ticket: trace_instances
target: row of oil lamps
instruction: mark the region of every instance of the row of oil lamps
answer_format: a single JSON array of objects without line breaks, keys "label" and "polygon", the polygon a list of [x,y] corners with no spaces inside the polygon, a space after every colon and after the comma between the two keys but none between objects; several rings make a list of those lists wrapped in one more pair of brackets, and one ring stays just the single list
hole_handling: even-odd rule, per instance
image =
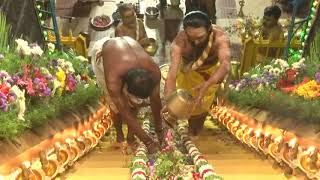
[{"label": "row of oil lamps", "polygon": [[105,134],[112,124],[109,111],[106,107],[102,107],[94,113],[90,115],[88,119],[84,122],[75,127],[65,130],[61,133],[55,135],[47,146],[39,148],[35,155],[25,159],[22,159],[20,164],[12,170],[8,176],[2,176],[2,179],[15,180],[42,180],[53,179],[59,174],[65,171],[69,167],[73,165],[75,161],[76,161],[87,153],[97,145],[99,141]]},{"label": "row of oil lamps", "polygon": [[281,164],[285,164],[294,172],[298,169],[302,170],[308,178],[313,179],[320,179],[320,158],[319,147],[315,146],[306,145],[303,139],[300,139],[295,136],[291,134],[287,136],[286,132],[280,129],[263,128],[259,128],[252,120],[250,121],[248,117],[245,117],[239,113],[226,107],[221,107],[217,106],[212,109],[211,113],[218,118],[219,122],[225,126],[231,134],[235,136],[238,140],[250,147],[263,154],[271,156],[275,161]]}]

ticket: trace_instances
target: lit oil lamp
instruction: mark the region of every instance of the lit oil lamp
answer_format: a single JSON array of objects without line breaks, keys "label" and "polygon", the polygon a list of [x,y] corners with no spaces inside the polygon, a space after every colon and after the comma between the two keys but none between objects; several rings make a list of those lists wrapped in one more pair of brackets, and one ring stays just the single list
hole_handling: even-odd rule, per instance
[{"label": "lit oil lamp", "polygon": [[249,144],[250,142],[250,138],[254,136],[254,129],[252,128],[248,128],[250,129],[246,129],[244,132],[244,134],[242,138],[242,142],[248,145],[251,145]]},{"label": "lit oil lamp", "polygon": [[46,176],[47,177],[51,179],[55,178],[57,176],[59,168],[59,163],[56,159],[52,158],[49,158],[47,152],[42,150],[39,154],[40,160],[40,162],[42,166],[42,168]]},{"label": "lit oil lamp", "polygon": [[240,125],[238,129],[235,129],[233,130],[232,128],[232,132],[235,130],[236,130],[235,133],[236,138],[240,141],[242,141],[242,139],[244,135],[245,130],[249,127],[248,126],[244,124],[242,125]]},{"label": "lit oil lamp", "polygon": [[223,123],[223,121],[228,112],[228,110],[227,109],[223,109],[221,113],[219,114],[218,118],[221,123]]},{"label": "lit oil lamp", "polygon": [[258,143],[258,147],[260,150],[261,151],[266,155],[268,154],[268,148],[272,140],[271,137],[272,137],[270,133],[266,132],[263,134],[263,138],[259,138]]},{"label": "lit oil lamp", "polygon": [[230,125],[231,129],[230,127],[230,132],[234,135],[235,135],[237,131],[240,127],[241,125],[240,121],[236,121],[238,120],[234,121],[235,122]]},{"label": "lit oil lamp", "polygon": [[282,136],[279,136],[273,140],[270,144],[268,148],[269,154],[272,157],[278,162],[280,163],[281,161],[281,156],[280,154],[283,148],[284,144],[284,140]]},{"label": "lit oil lamp", "polygon": [[83,133],[86,139],[90,145],[90,149],[94,147],[98,144],[99,140],[94,134],[92,130],[88,130]]},{"label": "lit oil lamp", "polygon": [[19,180],[45,180],[45,174],[42,170],[41,167],[35,169],[31,167],[31,162],[27,161],[27,162],[22,163],[22,165],[14,172],[12,178],[10,179]]},{"label": "lit oil lamp", "polygon": [[259,141],[263,139],[263,134],[261,130],[259,129],[255,131],[254,130],[254,135],[249,139],[249,143],[251,147],[255,149],[256,151],[260,151],[259,147],[258,146]]},{"label": "lit oil lamp", "polygon": [[81,143],[80,147],[78,143],[78,146],[83,153],[87,153],[91,148],[92,144],[91,140],[87,138],[82,134],[83,135],[81,135],[77,138],[77,142],[81,142]]},{"label": "lit oil lamp", "polygon": [[289,142],[284,144],[284,147],[282,155],[283,155],[282,159],[290,168],[294,169],[298,167],[299,165],[298,161],[299,145],[297,142],[297,138],[294,138],[289,141]]},{"label": "lit oil lamp", "polygon": [[223,125],[225,125],[226,127],[227,124],[231,119],[232,118],[231,113],[228,112],[224,118],[222,120]]},{"label": "lit oil lamp", "polygon": [[54,151],[54,152],[56,156],[58,161],[61,168],[65,167],[68,163],[70,159],[70,152],[66,146],[66,144],[62,144],[58,142],[55,144]]},{"label": "lit oil lamp", "polygon": [[70,154],[70,160],[68,164],[70,166],[72,166],[75,161],[80,157],[81,151],[80,153],[80,149],[77,145],[77,143],[73,138],[71,139],[72,138],[67,138],[65,141],[68,147]]},{"label": "lit oil lamp", "polygon": [[95,136],[99,139],[101,139],[106,132],[107,129],[100,123],[99,122],[95,122],[93,126],[93,132]]},{"label": "lit oil lamp", "polygon": [[223,107],[217,106],[217,110],[216,115],[219,116],[222,112],[223,111]]},{"label": "lit oil lamp", "polygon": [[315,178],[319,173],[319,162],[318,164],[319,158],[319,154],[318,149],[312,146],[305,151],[298,155],[299,162],[299,166],[302,171],[304,171],[309,178]]},{"label": "lit oil lamp", "polygon": [[233,126],[233,125],[236,121],[234,117],[231,117],[229,121],[227,122],[226,126],[229,131],[231,131],[231,130]]},{"label": "lit oil lamp", "polygon": [[80,150],[80,154],[79,155],[80,157],[83,156],[86,151],[86,145],[84,141],[84,137],[82,136],[80,136],[75,139],[75,140],[77,144],[77,146]]}]

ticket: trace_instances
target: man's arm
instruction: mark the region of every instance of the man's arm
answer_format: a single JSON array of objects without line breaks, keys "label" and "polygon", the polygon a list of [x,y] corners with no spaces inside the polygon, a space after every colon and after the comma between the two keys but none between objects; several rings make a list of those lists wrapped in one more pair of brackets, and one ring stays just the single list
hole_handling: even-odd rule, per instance
[{"label": "man's arm", "polygon": [[224,34],[219,37],[217,37],[216,41],[218,53],[218,57],[220,64],[220,65],[218,68],[210,78],[205,84],[206,88],[209,88],[211,85],[221,83],[230,70],[230,60],[231,54],[229,38]]},{"label": "man's arm", "polygon": [[167,97],[171,94],[176,90],[176,78],[179,68],[181,61],[182,55],[181,51],[182,51],[180,43],[180,41],[178,45],[176,41],[174,41],[172,45],[171,58],[171,64],[168,72],[166,81],[165,86],[165,97]]},{"label": "man's arm", "polygon": [[163,140],[162,137],[163,139],[162,119],[160,114],[161,112],[162,106],[160,96],[160,83],[158,83],[158,84],[153,91],[151,97],[150,96],[151,106],[150,104],[152,112],[155,125],[155,130],[157,134],[158,138],[161,144]]},{"label": "man's arm", "polygon": [[140,30],[141,29],[140,31],[141,35],[140,37],[142,38],[139,38],[139,43],[142,45],[146,44],[147,42],[148,44],[148,38],[144,25],[142,21],[138,20],[139,26]]}]

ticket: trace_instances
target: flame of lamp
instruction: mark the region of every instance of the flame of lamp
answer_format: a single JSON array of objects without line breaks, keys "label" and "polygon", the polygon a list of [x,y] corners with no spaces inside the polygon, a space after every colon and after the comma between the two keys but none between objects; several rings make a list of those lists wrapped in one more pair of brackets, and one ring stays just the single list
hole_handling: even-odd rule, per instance
[{"label": "flame of lamp", "polygon": [[242,139],[244,135],[245,130],[248,128],[246,125],[241,125],[240,128],[239,128],[235,131],[236,133],[235,134],[236,138],[240,141],[242,141]]},{"label": "flame of lamp", "polygon": [[70,154],[70,158],[69,165],[72,165],[74,161],[75,162],[80,156],[80,150],[78,146],[77,145],[76,141],[73,139],[66,139],[66,143],[68,147]]},{"label": "flame of lamp", "polygon": [[[29,166],[31,165],[26,165],[26,163],[23,163],[19,169],[20,172],[18,174],[14,179],[19,180],[26,180],[24,179],[33,180],[44,180],[45,178],[45,173],[41,170],[43,169],[33,169]],[[28,164],[30,163],[29,161]]]},{"label": "flame of lamp", "polygon": [[317,167],[318,156],[318,152],[314,150],[309,150],[312,148],[309,148],[309,149],[303,152],[302,153],[299,158],[299,167],[306,173],[308,177],[312,176],[316,173],[319,172],[319,167]]},{"label": "flame of lamp", "polygon": [[231,113],[227,113],[224,119],[222,119],[224,125],[226,126],[229,121],[230,121],[232,116],[231,117]]},{"label": "flame of lamp", "polygon": [[42,168],[46,176],[50,178],[55,178],[58,173],[59,166],[59,162],[56,160],[51,158],[49,159],[46,151],[40,151],[39,155]]},{"label": "flame of lamp", "polygon": [[70,153],[68,149],[63,146],[65,145],[56,145],[55,148],[55,152],[57,156],[57,159],[60,165],[63,167],[67,165],[70,159]]},{"label": "flame of lamp", "polygon": [[250,129],[246,129],[244,132],[244,136],[243,134],[242,140],[243,142],[249,145],[249,141],[250,139],[254,134],[254,130],[252,128],[248,128]]},{"label": "flame of lamp", "polygon": [[80,150],[80,155],[81,157],[84,153],[86,149],[86,144],[85,144],[83,136],[81,136],[76,139],[77,145]]},{"label": "flame of lamp", "polygon": [[239,121],[236,121],[234,117],[231,117],[229,121],[227,122],[226,126],[229,131],[231,131],[232,125],[237,122]]}]

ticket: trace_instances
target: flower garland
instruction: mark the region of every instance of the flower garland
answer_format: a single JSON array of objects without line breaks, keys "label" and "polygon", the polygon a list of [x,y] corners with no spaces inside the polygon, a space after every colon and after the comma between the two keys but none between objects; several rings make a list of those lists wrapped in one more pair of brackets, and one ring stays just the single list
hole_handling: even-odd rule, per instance
[{"label": "flower garland", "polygon": [[196,168],[197,173],[193,174],[194,179],[213,180],[223,179],[221,177],[217,176],[213,168],[208,162],[205,158],[196,147],[194,143],[191,141],[187,134],[186,122],[179,122],[178,129],[179,134],[180,134],[183,141],[186,147],[189,154],[192,158],[193,161]]},{"label": "flower garland", "polygon": [[[134,180],[145,180],[147,179],[149,175],[149,171],[148,170],[149,168],[147,163],[148,161],[147,152],[147,148],[141,141],[134,156],[133,160],[132,158],[131,169],[131,179]],[[150,131],[150,126],[149,121],[144,121],[142,126],[143,130],[147,132],[149,135]]]}]

